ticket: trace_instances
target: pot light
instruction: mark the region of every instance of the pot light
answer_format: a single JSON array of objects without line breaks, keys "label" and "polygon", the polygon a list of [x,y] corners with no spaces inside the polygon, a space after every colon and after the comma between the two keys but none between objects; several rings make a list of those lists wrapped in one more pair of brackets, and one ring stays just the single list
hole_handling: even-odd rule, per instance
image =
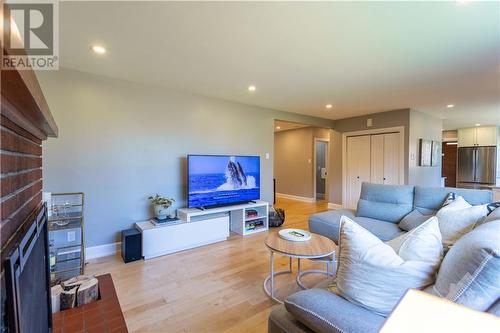
[{"label": "pot light", "polygon": [[255,85],[251,85],[249,86],[248,87],[248,91],[252,92],[256,91],[256,86]]},{"label": "pot light", "polygon": [[477,127],[481,126],[481,124],[477,123],[474,125]]},{"label": "pot light", "polygon": [[282,128],[280,126],[276,126],[276,129],[279,130]]},{"label": "pot light", "polygon": [[334,106],[332,104],[328,104],[324,107],[328,108],[326,109],[330,109]]},{"label": "pot light", "polygon": [[106,49],[102,46],[98,45],[94,45],[91,47],[94,52],[98,54],[104,54],[106,53]]},{"label": "pot light", "polygon": [[449,104],[445,106],[448,108],[453,108],[454,106],[454,104]]}]

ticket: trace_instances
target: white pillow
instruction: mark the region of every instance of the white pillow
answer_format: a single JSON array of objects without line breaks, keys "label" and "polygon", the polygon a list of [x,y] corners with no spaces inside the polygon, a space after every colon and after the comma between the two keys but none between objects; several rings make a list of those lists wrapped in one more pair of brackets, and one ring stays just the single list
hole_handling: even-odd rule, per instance
[{"label": "white pillow", "polygon": [[451,246],[461,237],[473,229],[477,222],[483,219],[487,213],[486,205],[480,205],[472,206],[461,196],[457,196],[456,199],[441,208],[436,214],[443,239],[443,243],[447,246]]},{"label": "white pillow", "polygon": [[343,216],[341,222],[338,257],[338,267],[336,281],[337,290],[340,295],[352,302],[384,316],[389,314],[407,290],[411,288],[422,289],[434,282],[436,272],[439,266],[443,248],[437,219],[433,217],[408,233],[391,243],[394,248],[387,244],[347,217]]}]

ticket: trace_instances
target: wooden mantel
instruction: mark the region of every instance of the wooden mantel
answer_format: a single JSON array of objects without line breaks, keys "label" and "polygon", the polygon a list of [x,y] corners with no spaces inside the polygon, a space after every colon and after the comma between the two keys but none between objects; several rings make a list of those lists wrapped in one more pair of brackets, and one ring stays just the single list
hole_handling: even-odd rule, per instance
[{"label": "wooden mantel", "polygon": [[40,140],[44,140],[48,137],[57,137],[58,133],[58,129],[42,91],[35,74],[32,70],[1,70],[1,111],[3,116],[35,136]]}]

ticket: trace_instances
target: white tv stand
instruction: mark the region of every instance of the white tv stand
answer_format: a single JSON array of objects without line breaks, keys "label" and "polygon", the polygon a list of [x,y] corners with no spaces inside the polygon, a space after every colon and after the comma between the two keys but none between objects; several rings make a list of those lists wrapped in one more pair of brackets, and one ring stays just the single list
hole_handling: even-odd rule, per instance
[{"label": "white tv stand", "polygon": [[[135,224],[137,229],[142,233],[142,255],[146,260],[152,258],[221,241],[227,240],[231,231],[243,236],[268,230],[269,225],[268,220],[268,203],[264,201],[257,201],[252,203],[221,207],[207,209],[203,210],[189,208],[177,209],[177,215],[180,220],[176,223],[157,226],[153,225],[150,221],[139,222]],[[256,216],[247,216],[252,210],[256,212]]]},{"label": "white tv stand", "polygon": [[[188,222],[210,219],[215,214],[220,214],[222,213],[229,214],[230,222],[230,231],[243,236],[268,230],[269,226],[268,219],[268,211],[269,203],[259,200],[252,203],[243,204],[204,209],[190,208],[177,209],[177,214],[180,220]],[[250,216],[246,215],[251,211],[257,212],[257,216]],[[258,224],[259,227],[251,228],[251,224]]]}]

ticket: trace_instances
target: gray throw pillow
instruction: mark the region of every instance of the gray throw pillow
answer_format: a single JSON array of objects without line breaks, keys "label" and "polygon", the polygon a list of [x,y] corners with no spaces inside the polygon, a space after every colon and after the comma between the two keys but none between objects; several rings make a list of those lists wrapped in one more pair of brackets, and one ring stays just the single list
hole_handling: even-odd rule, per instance
[{"label": "gray throw pillow", "polygon": [[429,215],[423,214],[419,211],[415,209],[407,215],[400,221],[398,225],[400,229],[407,231],[409,231],[417,227],[426,221],[431,217],[434,215]]},{"label": "gray throw pillow", "polygon": [[435,285],[426,289],[426,291],[479,311],[487,311],[500,297],[500,220],[496,220],[481,225],[459,239],[449,251],[443,260],[436,279]]}]

